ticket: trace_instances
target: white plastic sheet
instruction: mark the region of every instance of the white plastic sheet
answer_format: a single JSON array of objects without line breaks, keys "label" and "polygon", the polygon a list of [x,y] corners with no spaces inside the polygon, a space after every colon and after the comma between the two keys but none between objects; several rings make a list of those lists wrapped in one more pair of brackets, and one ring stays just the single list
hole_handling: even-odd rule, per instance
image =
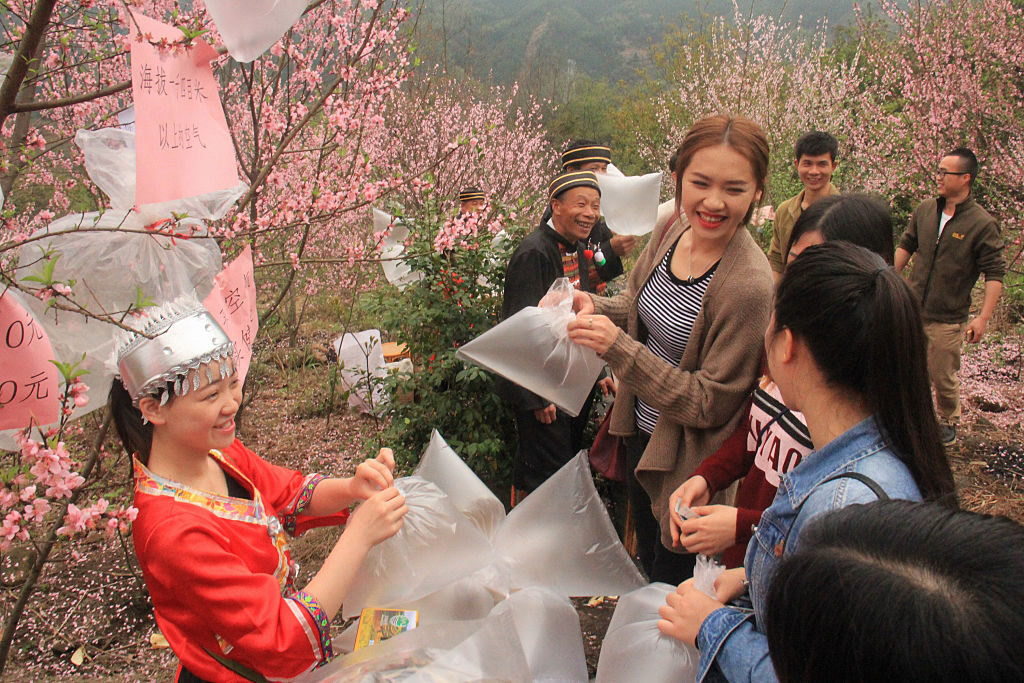
[{"label": "white plastic sheet", "polygon": [[[121,128],[104,128],[93,131],[83,130],[76,131],[75,141],[84,154],[87,173],[92,180],[109,197],[112,210],[126,211],[135,207],[136,174],[135,133]],[[205,220],[216,220],[223,217],[248,187],[244,182],[234,187],[178,200],[142,205],[134,208],[141,226],[171,217],[172,213],[185,214],[190,217]]]},{"label": "white plastic sheet", "polygon": [[388,232],[380,247],[381,264],[387,280],[401,290],[410,284],[423,278],[422,272],[412,270],[410,266],[400,258],[405,250],[404,242],[409,237],[409,228],[390,215],[373,207],[373,224],[375,233]]},{"label": "white plastic sheet", "polygon": [[496,373],[548,400],[572,416],[579,414],[604,366],[603,362],[592,349],[573,343],[568,337],[567,325],[575,316],[572,310],[572,288],[567,278],[559,278],[551,286],[545,297],[548,303],[544,308],[526,307],[458,349],[455,356]]},{"label": "white plastic sheet", "polygon": [[343,387],[349,392],[348,405],[365,413],[379,413],[386,402],[382,381],[387,372],[385,365],[380,331],[375,328],[354,333],[346,333],[334,340],[333,345],[337,355],[340,368],[340,375]]},{"label": "white plastic sheet", "polygon": [[458,510],[489,538],[493,538],[495,531],[505,518],[504,506],[445,441],[437,430],[433,430],[429,444],[413,474],[437,485],[449,498]]},{"label": "white plastic sheet", "polygon": [[[222,269],[221,252],[215,241],[205,237],[205,227],[197,221],[184,219],[177,229],[187,232],[194,227],[199,237],[181,239],[153,234],[131,234],[109,232],[117,228],[144,229],[140,217],[132,211],[111,211],[75,214],[61,218],[33,234],[32,239],[18,249],[17,280],[39,273],[45,250],[57,257],[52,277],[57,281],[76,280],[71,298],[87,309],[96,313],[124,311],[137,300],[137,293],[159,304],[184,295],[204,297],[212,290],[215,275]],[[46,303],[37,298],[24,296],[18,299],[42,324],[53,346],[58,361],[77,362],[86,356],[80,367],[89,372],[83,379],[90,388],[88,405],[75,409],[75,417],[105,406],[111,382],[116,372],[114,353],[115,326],[68,311],[46,310]],[[4,436],[0,441],[0,448],[13,448],[13,440]]]},{"label": "white plastic sheet", "polygon": [[622,546],[604,505],[594,487],[586,451],[582,451],[514,508],[496,534],[494,544],[497,553],[512,565],[512,588],[533,586],[546,588],[566,596],[618,595],[639,588],[646,583]]},{"label": "white plastic sheet", "polygon": [[657,219],[661,185],[661,173],[652,173],[641,176],[618,176],[610,174],[598,174],[598,182],[601,188],[601,212],[609,228],[615,233],[630,235],[643,235],[652,231]]},{"label": "white plastic sheet", "polygon": [[656,626],[659,620],[658,610],[675,587],[662,583],[653,583],[620,598],[602,644],[596,676],[597,683],[632,683],[637,680],[639,671],[645,683],[675,683],[695,680],[699,655],[695,649],[661,633]]},{"label": "white plastic sheet", "polygon": [[302,16],[308,0],[205,0],[205,4],[230,54],[237,62],[250,63],[275,44],[295,23]]},{"label": "white plastic sheet", "polygon": [[357,616],[363,608],[398,605],[430,595],[458,578],[472,573],[490,564],[493,560],[488,540],[455,506],[437,486],[418,477],[404,477],[394,483],[405,497],[409,509],[400,532],[371,549],[345,597],[343,616],[347,618]]}]

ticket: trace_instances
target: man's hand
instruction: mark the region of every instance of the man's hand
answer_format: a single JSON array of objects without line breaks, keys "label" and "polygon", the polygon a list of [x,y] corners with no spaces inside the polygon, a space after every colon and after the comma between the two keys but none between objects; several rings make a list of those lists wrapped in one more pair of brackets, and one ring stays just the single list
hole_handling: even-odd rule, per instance
[{"label": "man's hand", "polygon": [[550,404],[546,407],[541,409],[535,409],[534,412],[535,418],[542,424],[552,424],[556,419],[556,407],[554,404]]},{"label": "man's hand", "polygon": [[604,396],[610,396],[614,397],[616,393],[615,380],[611,377],[607,377],[599,380],[598,385]]},{"label": "man's hand", "polygon": [[632,235],[623,235],[615,234],[610,239],[610,243],[613,251],[620,257],[627,255],[635,248],[637,240],[636,236]]},{"label": "man's hand", "polygon": [[987,324],[988,320],[980,316],[970,321],[966,328],[966,340],[970,343],[978,343],[982,338],[987,328]]}]

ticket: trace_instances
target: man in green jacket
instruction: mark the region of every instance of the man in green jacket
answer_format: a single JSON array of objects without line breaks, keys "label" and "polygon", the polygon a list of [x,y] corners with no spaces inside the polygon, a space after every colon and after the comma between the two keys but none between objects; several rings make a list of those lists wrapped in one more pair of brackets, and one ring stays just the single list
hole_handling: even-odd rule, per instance
[{"label": "man in green jacket", "polygon": [[[975,202],[970,193],[978,172],[978,160],[971,150],[961,146],[941,158],[937,172],[939,198],[925,200],[915,210],[895,253],[895,269],[901,272],[914,255],[914,263],[908,282],[920,301],[924,328],[928,342],[927,358],[929,374],[935,394],[943,443],[952,443],[956,438],[956,426],[960,418],[959,377],[961,346],[964,338],[972,344],[981,341],[1001,294],[1005,265],[1002,253],[1003,243],[998,222]],[[968,323],[972,289],[981,273],[985,276],[984,296],[980,313]]]},{"label": "man in green jacket", "polygon": [[788,245],[793,226],[801,214],[817,200],[840,192],[831,182],[833,174],[838,165],[838,141],[831,134],[820,131],[811,131],[799,137],[794,148],[794,166],[804,188],[798,194],[781,203],[776,210],[773,225],[773,234],[768,253],[768,257],[776,286],[781,279],[788,257]]}]

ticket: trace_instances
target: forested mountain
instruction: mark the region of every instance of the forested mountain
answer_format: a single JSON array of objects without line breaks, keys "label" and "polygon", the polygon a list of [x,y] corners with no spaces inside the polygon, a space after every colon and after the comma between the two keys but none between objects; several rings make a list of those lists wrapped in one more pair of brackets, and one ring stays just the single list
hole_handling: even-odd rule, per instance
[{"label": "forested mountain", "polygon": [[[664,30],[673,24],[699,27],[715,16],[733,17],[734,7],[732,0],[424,0],[417,28],[418,55],[424,62],[442,64],[447,72],[502,83],[518,81],[535,93],[558,101],[570,95],[557,90],[580,74],[613,82],[631,77],[637,69],[650,65],[649,45],[660,42]],[[741,13],[764,14],[811,28],[825,18],[831,27],[849,23],[853,17],[853,0],[746,0],[739,3]],[[545,92],[542,84],[547,82],[549,90]]]}]

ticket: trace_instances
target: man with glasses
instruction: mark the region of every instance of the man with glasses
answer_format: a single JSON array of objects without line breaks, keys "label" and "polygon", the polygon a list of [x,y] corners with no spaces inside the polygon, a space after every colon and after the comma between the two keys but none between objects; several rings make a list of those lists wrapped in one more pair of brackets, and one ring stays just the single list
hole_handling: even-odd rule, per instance
[{"label": "man with glasses", "polygon": [[[963,339],[975,344],[981,340],[1001,294],[1005,265],[1002,254],[1003,244],[999,226],[995,219],[977,204],[970,194],[978,172],[978,161],[972,150],[962,147],[953,150],[941,159],[937,171],[938,197],[924,201],[915,210],[895,254],[895,269],[901,272],[914,255],[914,263],[908,282],[920,301],[925,333],[928,341],[927,358],[929,374],[935,394],[941,437],[945,445],[956,440],[956,427],[961,414],[958,373]],[[984,297],[980,313],[968,323],[972,289],[981,272],[985,275]]]}]

